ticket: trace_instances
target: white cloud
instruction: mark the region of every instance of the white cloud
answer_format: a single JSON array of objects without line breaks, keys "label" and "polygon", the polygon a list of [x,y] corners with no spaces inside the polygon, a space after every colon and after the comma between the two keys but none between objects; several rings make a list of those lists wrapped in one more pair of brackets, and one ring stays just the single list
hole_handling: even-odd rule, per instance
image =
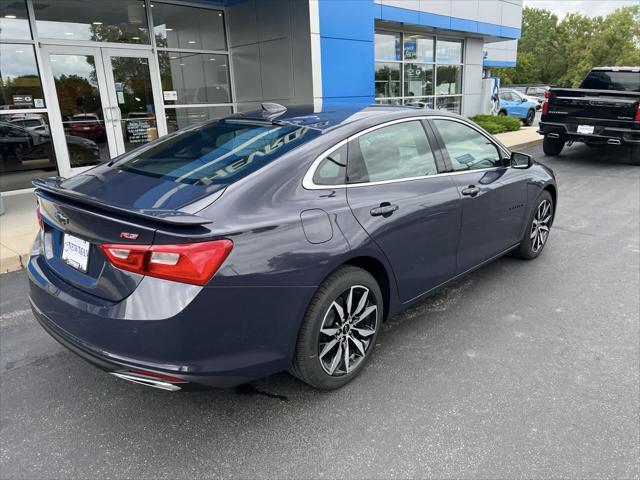
[{"label": "white cloud", "polygon": [[598,16],[605,16],[620,7],[638,5],[638,0],[524,0],[524,5],[529,7],[540,8],[549,10],[558,15],[560,19],[569,13],[580,13],[591,17]]}]

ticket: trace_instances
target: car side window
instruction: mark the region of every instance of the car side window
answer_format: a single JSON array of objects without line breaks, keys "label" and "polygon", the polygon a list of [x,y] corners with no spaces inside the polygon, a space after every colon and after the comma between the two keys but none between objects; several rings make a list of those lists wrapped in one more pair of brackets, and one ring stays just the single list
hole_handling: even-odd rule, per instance
[{"label": "car side window", "polygon": [[500,93],[499,98],[505,101],[510,101],[512,100],[512,96],[510,93],[506,92],[502,93]]},{"label": "car side window", "polygon": [[371,182],[393,180],[431,175],[438,173],[435,159],[423,126],[420,121],[407,121],[377,129],[357,137],[354,143],[359,151],[350,156],[348,179],[349,183]]},{"label": "car side window", "polygon": [[346,181],[347,144],[345,144],[325,157],[319,164],[314,173],[313,178],[313,183],[316,185],[326,185],[330,186],[337,185],[344,185]]},{"label": "car side window", "polygon": [[433,123],[436,127],[443,141],[454,171],[462,171],[504,166],[504,162],[497,146],[481,133],[471,127],[457,121],[445,120],[434,120]]}]

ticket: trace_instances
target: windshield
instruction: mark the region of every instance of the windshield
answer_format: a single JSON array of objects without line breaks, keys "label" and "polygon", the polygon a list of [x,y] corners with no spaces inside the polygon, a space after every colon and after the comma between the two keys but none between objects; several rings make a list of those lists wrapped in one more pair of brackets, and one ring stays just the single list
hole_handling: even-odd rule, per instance
[{"label": "windshield", "polygon": [[609,71],[595,70],[590,72],[581,84],[580,88],[589,89],[611,90],[635,92],[640,92],[640,71]]},{"label": "windshield", "polygon": [[261,168],[287,152],[318,136],[319,132],[304,126],[249,123],[216,122],[189,129],[167,137],[131,153],[115,163],[116,167],[122,170],[182,183],[193,184],[230,184]]}]

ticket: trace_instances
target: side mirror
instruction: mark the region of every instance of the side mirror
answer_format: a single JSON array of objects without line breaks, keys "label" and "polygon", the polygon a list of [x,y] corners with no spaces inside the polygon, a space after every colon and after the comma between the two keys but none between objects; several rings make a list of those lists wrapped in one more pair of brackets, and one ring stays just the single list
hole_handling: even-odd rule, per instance
[{"label": "side mirror", "polygon": [[521,103],[524,103],[528,101],[526,98],[522,98],[521,101]]},{"label": "side mirror", "polygon": [[512,168],[522,169],[526,169],[532,166],[533,160],[531,156],[523,153],[517,152],[511,152],[510,163]]}]

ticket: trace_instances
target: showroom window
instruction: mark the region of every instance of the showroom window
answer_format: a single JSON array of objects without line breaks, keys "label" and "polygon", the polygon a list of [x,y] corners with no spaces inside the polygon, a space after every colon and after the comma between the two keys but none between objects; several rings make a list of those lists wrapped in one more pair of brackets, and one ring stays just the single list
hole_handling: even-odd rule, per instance
[{"label": "showroom window", "polygon": [[419,34],[394,32],[377,31],[375,35],[375,94],[377,103],[418,106],[428,108],[435,108],[460,113],[462,100],[463,53],[464,41]]},{"label": "showroom window", "polygon": [[168,133],[184,127],[228,115],[232,113],[232,98],[229,68],[229,57],[224,24],[224,13],[219,10],[161,3],[155,2],[152,11],[155,40],[158,52],[158,59]]},{"label": "showroom window", "polygon": [[50,134],[49,116],[46,107],[41,77],[36,58],[35,44],[32,35],[26,2],[22,0],[0,0],[0,29],[1,33],[0,38],[0,142],[3,146],[0,150],[0,191],[18,190],[31,187],[31,182],[34,178],[57,175],[57,164]]}]

